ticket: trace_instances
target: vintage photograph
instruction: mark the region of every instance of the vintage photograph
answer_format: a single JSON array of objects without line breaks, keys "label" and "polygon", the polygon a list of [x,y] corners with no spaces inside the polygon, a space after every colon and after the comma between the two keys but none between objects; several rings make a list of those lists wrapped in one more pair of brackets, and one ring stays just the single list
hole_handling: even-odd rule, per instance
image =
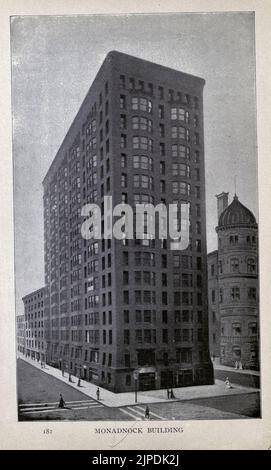
[{"label": "vintage photograph", "polygon": [[113,15],[62,15],[13,16],[10,20],[11,55],[16,317],[17,391],[18,421],[134,421],[233,420],[261,418],[258,246],[258,203],[255,58],[255,16],[253,12],[216,12]]}]

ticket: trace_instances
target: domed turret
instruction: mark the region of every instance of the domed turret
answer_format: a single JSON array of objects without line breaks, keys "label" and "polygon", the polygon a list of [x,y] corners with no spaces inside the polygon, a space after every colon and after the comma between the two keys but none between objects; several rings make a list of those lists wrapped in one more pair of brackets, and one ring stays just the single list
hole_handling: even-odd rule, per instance
[{"label": "domed turret", "polygon": [[237,196],[235,195],[231,204],[220,214],[218,224],[218,228],[234,227],[241,226],[252,226],[257,227],[257,223],[255,218],[252,212],[240,202]]}]

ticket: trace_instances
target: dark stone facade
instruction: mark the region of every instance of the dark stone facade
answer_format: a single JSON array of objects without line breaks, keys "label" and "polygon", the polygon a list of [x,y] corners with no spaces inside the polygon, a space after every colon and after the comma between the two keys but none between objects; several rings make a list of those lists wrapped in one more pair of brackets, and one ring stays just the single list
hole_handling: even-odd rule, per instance
[{"label": "dark stone facade", "polygon": [[[117,52],[112,52],[107,55],[44,180],[44,209],[47,360],[84,378],[116,392],[134,390],[137,385],[141,389],[214,383],[208,345],[207,273],[203,115],[203,79]],[[80,216],[81,206],[87,203],[96,203],[105,211],[102,205],[104,195],[112,195],[113,206],[124,201],[133,206],[142,197],[155,205],[163,202],[167,204],[176,200],[190,203],[190,245],[185,251],[171,251],[168,240],[162,244],[160,239],[139,241],[99,240],[83,240],[79,231],[83,220]],[[138,163],[142,156],[147,158]]]}]

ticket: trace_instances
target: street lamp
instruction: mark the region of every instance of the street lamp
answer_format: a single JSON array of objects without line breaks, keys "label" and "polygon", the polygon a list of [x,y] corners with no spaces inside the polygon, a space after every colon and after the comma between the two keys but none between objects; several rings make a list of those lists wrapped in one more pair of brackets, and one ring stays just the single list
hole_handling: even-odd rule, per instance
[{"label": "street lamp", "polygon": [[133,375],[135,383],[135,403],[137,403],[137,396],[138,380],[138,370],[134,370]]}]

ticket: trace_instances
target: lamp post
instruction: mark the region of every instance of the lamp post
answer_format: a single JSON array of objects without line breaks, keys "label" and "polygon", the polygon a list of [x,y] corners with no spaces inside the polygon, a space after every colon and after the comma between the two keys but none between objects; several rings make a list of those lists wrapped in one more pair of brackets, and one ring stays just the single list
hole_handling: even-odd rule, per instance
[{"label": "lamp post", "polygon": [[133,377],[134,377],[135,385],[135,403],[137,403],[137,396],[138,380],[138,370],[134,370]]}]

